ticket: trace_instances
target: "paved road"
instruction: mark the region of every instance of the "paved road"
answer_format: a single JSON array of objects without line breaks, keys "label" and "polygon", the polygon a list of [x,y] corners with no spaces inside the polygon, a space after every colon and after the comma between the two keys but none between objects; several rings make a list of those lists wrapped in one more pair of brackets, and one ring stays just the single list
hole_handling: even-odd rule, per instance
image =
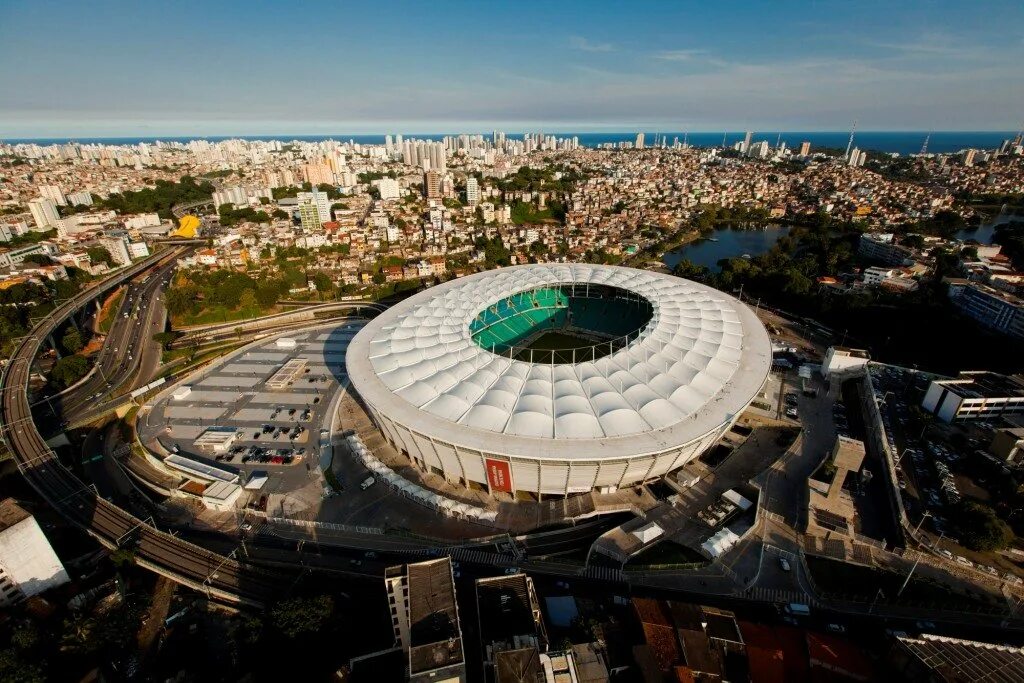
[{"label": "paved road", "polygon": [[151,337],[164,330],[166,313],[163,302],[163,292],[171,274],[176,266],[176,260],[171,260],[149,274],[129,281],[117,310],[111,312],[115,317],[101,349],[94,359],[94,369],[84,382],[63,393],[37,401],[34,405],[46,404],[53,418],[58,419],[62,425],[86,422],[107,412],[123,403],[125,394],[147,383],[159,365],[161,348]]},{"label": "paved road", "polygon": [[86,486],[65,466],[47,445],[34,424],[28,394],[28,385],[33,362],[44,340],[72,314],[98,296],[140,273],[157,265],[166,258],[177,258],[185,249],[178,248],[161,252],[112,276],[72,298],[39,323],[23,338],[10,359],[0,380],[0,421],[3,425],[5,441],[15,456],[20,472],[42,497],[72,523],[84,529],[108,548],[130,547],[138,564],[191,587],[222,599],[262,605],[279,591],[280,580],[267,572],[213,553],[149,526],[142,520],[100,498],[91,487]]}]

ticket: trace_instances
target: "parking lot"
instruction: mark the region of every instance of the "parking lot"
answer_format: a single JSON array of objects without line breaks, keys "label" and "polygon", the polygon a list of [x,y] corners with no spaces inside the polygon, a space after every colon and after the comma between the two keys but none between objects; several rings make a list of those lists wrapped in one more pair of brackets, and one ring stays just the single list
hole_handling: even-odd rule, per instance
[{"label": "parking lot", "polygon": [[139,423],[139,436],[146,445],[163,455],[176,454],[239,471],[243,482],[254,472],[266,473],[274,479],[274,489],[283,490],[304,486],[318,466],[321,429],[330,430],[328,410],[345,377],[344,356],[349,342],[362,324],[355,321],[330,328],[321,328],[271,339],[227,356],[178,387],[165,391]]}]

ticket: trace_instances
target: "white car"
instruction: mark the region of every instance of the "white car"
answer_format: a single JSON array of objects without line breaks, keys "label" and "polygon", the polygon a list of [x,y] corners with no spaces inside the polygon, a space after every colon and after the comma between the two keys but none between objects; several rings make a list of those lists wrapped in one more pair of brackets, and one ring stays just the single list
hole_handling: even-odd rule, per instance
[{"label": "white car", "polygon": [[791,571],[791,566],[789,562],[786,558],[780,558],[779,563],[782,570],[787,572]]}]

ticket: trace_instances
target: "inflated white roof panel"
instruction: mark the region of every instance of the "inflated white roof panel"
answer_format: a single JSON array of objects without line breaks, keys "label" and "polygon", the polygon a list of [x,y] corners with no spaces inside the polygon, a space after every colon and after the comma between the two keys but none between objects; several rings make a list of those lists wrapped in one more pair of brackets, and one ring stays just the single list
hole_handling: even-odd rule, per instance
[{"label": "inflated white roof panel", "polygon": [[[649,440],[633,439],[639,449],[700,438],[707,431],[729,421],[753,399],[767,375],[771,359],[768,336],[752,312],[729,295],[696,283],[660,273],[608,266],[578,264],[522,266],[495,270],[445,283],[401,302],[366,325],[349,345],[346,366],[355,388],[369,404],[418,431],[450,442],[498,452],[503,449],[540,457],[558,450],[561,457],[587,457],[587,449],[554,447],[557,441],[611,440],[665,430],[673,433]],[[645,297],[652,305],[652,318],[629,345],[595,361],[557,365],[535,364],[497,356],[473,342],[468,326],[482,310],[511,295],[538,287],[588,283],[615,286]],[[549,441],[548,445],[529,444],[538,438]]]}]

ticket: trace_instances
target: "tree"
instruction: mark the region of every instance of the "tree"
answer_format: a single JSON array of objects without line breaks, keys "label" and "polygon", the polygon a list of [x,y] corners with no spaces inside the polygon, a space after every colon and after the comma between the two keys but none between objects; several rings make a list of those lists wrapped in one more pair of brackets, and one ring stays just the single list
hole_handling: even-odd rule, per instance
[{"label": "tree", "polygon": [[954,511],[954,524],[962,544],[969,549],[981,552],[994,551],[1006,548],[1014,538],[1014,534],[1008,525],[998,517],[993,509],[985,505],[972,501],[963,501]]},{"label": "tree", "polygon": [[176,331],[165,331],[153,335],[152,340],[160,344],[164,350],[169,349],[172,343],[181,336],[181,333]]},{"label": "tree", "polygon": [[99,246],[95,246],[87,248],[87,254],[92,263],[104,263],[110,266],[114,265],[113,259],[109,251],[105,247]]},{"label": "tree", "polygon": [[317,271],[313,276],[313,281],[317,289],[319,295],[321,299],[332,298],[333,296],[334,285],[330,277],[321,271]]},{"label": "tree", "polygon": [[251,288],[246,288],[241,294],[239,300],[239,308],[250,313],[255,312],[258,308],[258,303],[255,290]]},{"label": "tree", "polygon": [[285,211],[279,208],[275,208],[271,214],[274,219],[284,220],[289,218],[289,214]]},{"label": "tree", "polygon": [[66,331],[62,338],[61,343],[62,346],[68,353],[75,354],[83,348],[83,343],[81,335],[77,328],[71,325]]},{"label": "tree", "polygon": [[673,269],[673,275],[678,277],[699,280],[705,278],[709,273],[708,267],[696,264],[687,259],[682,259]]},{"label": "tree", "polygon": [[373,283],[380,285],[385,283],[386,277],[383,271],[378,271],[372,274],[372,279]]},{"label": "tree", "polygon": [[295,638],[301,635],[319,631],[331,617],[334,607],[333,599],[328,595],[306,598],[296,598],[278,603],[271,612],[271,622],[281,633],[290,638]]},{"label": "tree", "polygon": [[24,258],[24,261],[35,264],[39,266],[49,266],[53,264],[53,260],[46,254],[30,254]]},{"label": "tree", "polygon": [[279,281],[276,280],[263,283],[256,288],[256,298],[259,304],[264,308],[270,307],[276,303],[281,292]]},{"label": "tree", "polygon": [[58,360],[54,365],[50,372],[51,379],[61,386],[65,388],[72,385],[87,374],[88,370],[88,361],[83,357],[79,355],[70,355]]}]

